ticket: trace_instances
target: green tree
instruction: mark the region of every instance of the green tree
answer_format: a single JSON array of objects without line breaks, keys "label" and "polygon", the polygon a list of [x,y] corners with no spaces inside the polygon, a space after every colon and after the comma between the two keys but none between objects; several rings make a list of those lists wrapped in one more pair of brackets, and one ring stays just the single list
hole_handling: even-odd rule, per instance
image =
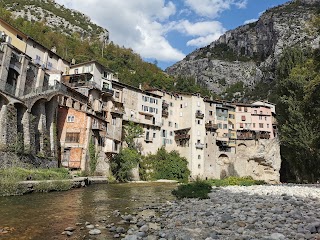
[{"label": "green tree", "polygon": [[137,149],[136,142],[135,144],[135,139],[141,137],[144,132],[142,127],[138,124],[135,123],[131,121],[129,121],[124,127],[124,140],[127,144],[129,149]]},{"label": "green tree", "polygon": [[119,154],[118,154],[112,159],[111,164],[111,170],[113,174],[113,175],[118,181],[123,182],[128,181],[132,179],[132,169],[137,166],[141,157],[141,156],[135,149],[127,148],[123,148],[125,149],[121,149]]},{"label": "green tree", "polygon": [[319,167],[320,161],[320,154],[319,141],[320,137],[319,126],[320,121],[319,116],[320,111],[319,107],[320,99],[319,89],[320,84],[319,75],[316,70],[316,65],[313,59],[309,59],[301,64],[299,58],[296,65],[294,62],[287,64],[287,69],[283,73],[288,72],[288,76],[282,74],[277,87],[279,99],[277,106],[281,145],[281,152],[283,164],[282,174],[295,181],[301,182],[305,181],[310,182],[314,182],[320,178],[320,171]]},{"label": "green tree", "polygon": [[188,163],[186,158],[180,156],[178,152],[174,151],[168,152],[163,147],[158,150],[156,154],[150,154],[144,158],[140,165],[140,175],[144,180],[155,179],[166,179],[177,180],[183,182],[187,181],[190,174],[190,170],[188,168]]}]

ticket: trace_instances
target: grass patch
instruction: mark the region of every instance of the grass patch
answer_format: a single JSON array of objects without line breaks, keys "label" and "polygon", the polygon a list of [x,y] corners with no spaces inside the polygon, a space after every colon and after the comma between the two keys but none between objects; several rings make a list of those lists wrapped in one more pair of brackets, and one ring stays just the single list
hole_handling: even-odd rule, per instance
[{"label": "grass patch", "polygon": [[[17,195],[22,194],[21,186],[19,186],[19,181],[24,181],[28,179],[37,181],[38,180],[63,180],[70,179],[71,177],[68,172],[68,170],[63,168],[41,169],[35,169],[13,168],[6,169],[0,169],[0,196]],[[70,187],[68,186],[69,182],[65,181],[58,181],[50,185],[48,182],[47,186],[50,191],[56,190],[57,191],[69,189]],[[39,192],[44,192],[40,189],[44,189],[44,186],[39,186]]]},{"label": "grass patch", "polygon": [[198,180],[195,182],[187,184],[179,185],[178,188],[172,191],[172,194],[178,198],[178,199],[187,198],[194,198],[205,199],[209,198],[208,193],[210,193],[212,189],[211,185],[207,182],[199,180]]},{"label": "grass patch", "polygon": [[228,186],[233,185],[246,186],[257,185],[261,185],[266,184],[266,182],[262,180],[255,180],[251,177],[250,176],[246,177],[235,177],[231,176],[223,179],[215,179],[207,180],[206,182],[212,186],[220,187],[221,186]]},{"label": "grass patch", "polygon": [[72,182],[68,181],[65,181],[61,180],[63,181],[44,182],[40,182],[37,184],[35,184],[34,189],[35,192],[43,192],[60,191],[65,191],[71,189],[72,185]]}]

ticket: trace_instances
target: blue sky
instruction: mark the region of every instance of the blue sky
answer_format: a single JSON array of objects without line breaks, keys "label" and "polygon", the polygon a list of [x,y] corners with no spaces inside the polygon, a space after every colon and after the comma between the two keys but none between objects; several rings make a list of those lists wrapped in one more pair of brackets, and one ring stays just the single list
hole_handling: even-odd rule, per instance
[{"label": "blue sky", "polygon": [[62,4],[69,8],[75,9],[84,13],[90,17],[92,21],[109,30],[110,36],[110,40],[119,45],[132,49],[146,60],[152,62],[157,61],[159,67],[163,69],[181,60],[188,54],[198,48],[208,45],[226,31],[233,29],[247,22],[257,20],[262,13],[269,8],[288,2],[288,0],[170,0],[98,0],[56,0],[57,3]]}]

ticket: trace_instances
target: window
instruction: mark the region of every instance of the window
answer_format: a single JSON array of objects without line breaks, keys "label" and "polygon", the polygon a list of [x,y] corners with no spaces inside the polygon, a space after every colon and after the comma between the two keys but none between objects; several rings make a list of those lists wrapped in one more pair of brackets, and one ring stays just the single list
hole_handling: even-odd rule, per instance
[{"label": "window", "polygon": [[253,128],[257,127],[255,125],[257,124],[253,123]]},{"label": "window", "polygon": [[76,70],[75,68],[74,73],[77,74],[79,73],[77,68]]},{"label": "window", "polygon": [[246,107],[244,107],[244,112],[248,112],[248,108]]},{"label": "window", "polygon": [[260,114],[263,114],[262,110],[261,112],[260,110]]},{"label": "window", "polygon": [[170,103],[170,107],[173,107],[173,103],[171,101]]},{"label": "window", "polygon": [[219,130],[220,129],[222,129],[222,124],[220,122],[218,125]]},{"label": "window", "polygon": [[173,136],[173,131],[170,131],[170,136]]},{"label": "window", "polygon": [[200,163],[199,165],[198,163],[198,169],[202,168],[201,167]]},{"label": "window", "polygon": [[213,111],[209,111],[209,115],[212,116],[213,115]]},{"label": "window", "polygon": [[170,127],[172,127],[172,122],[170,120],[168,123],[169,128]]},{"label": "window", "polygon": [[242,112],[240,111],[242,111],[242,107],[238,107],[238,111]]},{"label": "window", "polygon": [[244,121],[246,120],[246,116],[241,116],[241,120]]},{"label": "window", "polygon": [[263,128],[263,123],[259,123],[259,128]]},{"label": "window", "polygon": [[36,55],[35,63],[38,64],[40,64],[41,58],[39,55]]},{"label": "window", "polygon": [[201,159],[201,155],[198,155],[198,159]]},{"label": "window", "polygon": [[118,98],[119,98],[120,92],[118,91],[115,92],[115,97]]},{"label": "window", "polygon": [[176,122],[175,124],[175,128],[178,128],[178,124]]},{"label": "window", "polygon": [[180,104],[180,108],[183,108],[183,104]]},{"label": "window", "polygon": [[48,62],[47,65],[47,67],[49,70],[53,68],[53,64],[50,62]]},{"label": "window", "polygon": [[227,124],[223,124],[223,128],[226,129],[227,129]]},{"label": "window", "polygon": [[240,123],[240,128],[243,128],[243,123]]},{"label": "window", "polygon": [[80,133],[79,133],[69,132],[71,133],[66,133],[66,135],[65,142],[70,143],[79,143]]},{"label": "window", "polygon": [[262,120],[262,116],[259,116],[259,120]]},{"label": "window", "polygon": [[75,117],[72,115],[71,115],[67,117],[67,122],[74,122]]},{"label": "window", "polygon": [[267,121],[267,117],[265,115],[265,121]]},{"label": "window", "polygon": [[116,125],[116,117],[112,117],[112,125]]},{"label": "window", "polygon": [[153,133],[153,138],[156,138],[156,133]]},{"label": "window", "polygon": [[254,110],[254,114],[257,114],[257,110]]},{"label": "window", "polygon": [[267,126],[268,129],[270,127],[268,123]]}]

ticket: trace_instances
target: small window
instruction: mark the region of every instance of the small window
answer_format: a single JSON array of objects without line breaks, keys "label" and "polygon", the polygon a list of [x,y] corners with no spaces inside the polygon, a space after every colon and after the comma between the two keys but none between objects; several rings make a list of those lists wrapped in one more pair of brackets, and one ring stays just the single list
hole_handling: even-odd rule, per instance
[{"label": "small window", "polygon": [[267,126],[268,129],[270,127],[268,123]]},{"label": "small window", "polygon": [[253,122],[253,128],[257,127],[256,126],[255,122],[254,124]]},{"label": "small window", "polygon": [[209,115],[212,116],[213,115],[213,111],[209,111]]},{"label": "small window", "polygon": [[65,142],[70,143],[79,143],[80,135],[80,133],[76,133],[70,132],[71,133],[66,133],[66,135]]},{"label": "small window", "polygon": [[67,122],[74,122],[75,118],[74,116],[70,115],[67,117]]},{"label": "small window", "polygon": [[257,110],[254,110],[254,114],[257,114]]},{"label": "small window", "polygon": [[198,159],[201,159],[201,155],[198,155]]},{"label": "small window", "polygon": [[153,133],[153,138],[156,138],[156,133]]},{"label": "small window", "polygon": [[23,40],[22,36],[21,36],[17,34],[17,38],[21,40],[22,41]]},{"label": "small window", "polygon": [[74,73],[77,74],[79,73],[77,68],[76,70],[75,68]]},{"label": "small window", "polygon": [[246,107],[244,107],[244,112],[248,112],[248,108]]},{"label": "small window", "polygon": [[246,120],[246,117],[245,116],[241,116],[241,120],[244,121]]},{"label": "small window", "polygon": [[259,123],[259,128],[263,128],[263,123]]},{"label": "small window", "polygon": [[240,128],[243,128],[243,123],[240,123]]},{"label": "small window", "polygon": [[240,111],[242,111],[242,107],[238,107],[238,111],[242,112]]}]

